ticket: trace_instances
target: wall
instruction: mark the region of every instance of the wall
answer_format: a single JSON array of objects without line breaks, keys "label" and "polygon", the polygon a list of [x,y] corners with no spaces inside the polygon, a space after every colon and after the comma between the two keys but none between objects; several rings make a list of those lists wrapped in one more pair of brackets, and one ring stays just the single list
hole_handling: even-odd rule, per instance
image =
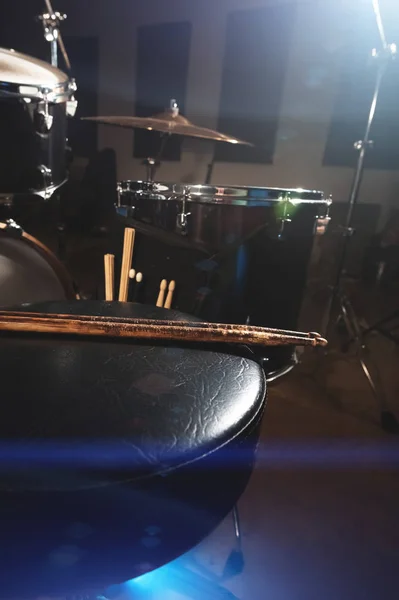
[{"label": "wall", "polygon": [[[362,0],[339,0],[307,1],[297,0],[299,5],[298,18],[286,77],[275,156],[273,166],[216,163],[212,181],[221,184],[263,186],[302,187],[322,190],[327,194],[332,194],[334,201],[347,201],[353,174],[351,168],[321,166],[340,72],[339,53],[347,33],[345,29],[348,11],[361,4],[360,10],[370,10],[370,3]],[[186,116],[202,126],[215,127],[217,123],[227,14],[233,10],[272,3],[277,0],[147,0],[140,2],[129,0],[97,1],[81,0],[73,6],[64,6],[69,16],[64,32],[76,35],[98,35],[100,40],[100,83],[99,114],[130,115],[134,112],[136,32],[138,26],[178,20],[190,20],[193,25],[186,111]],[[157,179],[170,181],[203,182],[212,147],[204,141],[186,140],[181,163],[163,163],[158,173]],[[113,147],[117,153],[119,179],[142,179],[145,172],[139,161],[132,159],[132,132],[101,126],[99,134],[100,147]],[[389,206],[397,202],[399,187],[399,172],[370,170],[365,173],[360,202],[381,203],[385,213]],[[322,78],[318,86],[307,86],[307,71],[315,64]],[[297,134],[293,137],[288,134],[294,129]],[[90,10],[91,18],[86,17]]]}]

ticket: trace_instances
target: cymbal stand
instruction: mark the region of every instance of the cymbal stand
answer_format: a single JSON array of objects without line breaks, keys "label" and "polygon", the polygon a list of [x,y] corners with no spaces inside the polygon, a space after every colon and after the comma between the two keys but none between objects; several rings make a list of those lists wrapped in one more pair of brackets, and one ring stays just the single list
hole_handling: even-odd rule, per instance
[{"label": "cymbal stand", "polygon": [[50,0],[45,0],[47,10],[43,14],[39,15],[38,20],[42,22],[45,40],[50,43],[51,53],[51,65],[58,68],[58,48],[59,46],[67,68],[70,70],[71,66],[62,38],[60,31],[60,23],[66,20],[67,15],[59,12],[55,12],[52,8]]},{"label": "cymbal stand", "polygon": [[[362,329],[355,311],[349,299],[344,291],[342,281],[345,270],[346,261],[350,240],[354,232],[353,223],[353,213],[358,201],[358,197],[364,170],[364,165],[367,152],[373,145],[370,135],[378,101],[381,84],[386,73],[387,68],[391,61],[396,55],[396,45],[387,43],[384,32],[378,4],[378,0],[372,0],[382,44],[381,52],[373,48],[372,57],[377,63],[377,73],[374,91],[363,139],[355,143],[354,147],[359,153],[349,198],[348,207],[345,224],[341,230],[343,241],[336,279],[332,291],[326,317],[326,324],[323,329],[328,339],[332,326],[339,322],[343,323],[351,340],[356,343],[357,355],[361,367],[380,409],[381,422],[382,428],[391,433],[399,433],[399,424],[394,416],[386,407],[384,394],[381,385],[376,383],[366,363],[365,355],[368,349],[363,338]],[[338,319],[332,318],[338,311]]]},{"label": "cymbal stand", "polygon": [[159,167],[161,163],[161,159],[165,149],[167,143],[170,137],[170,134],[161,134],[161,141],[159,150],[155,159],[153,158],[148,158],[144,160],[142,164],[146,165],[146,181],[152,183],[155,181],[156,172]]},{"label": "cymbal stand", "polygon": [[[148,158],[144,160],[142,164],[143,164],[147,167],[146,172],[147,172],[146,176],[147,182],[153,183],[155,180],[155,175],[157,170],[161,163],[161,159],[165,150],[166,145],[171,136],[171,133],[166,132],[161,134],[161,138],[160,147],[158,152],[156,158]],[[168,111],[175,117],[179,114],[179,108],[176,100],[171,98]]]}]

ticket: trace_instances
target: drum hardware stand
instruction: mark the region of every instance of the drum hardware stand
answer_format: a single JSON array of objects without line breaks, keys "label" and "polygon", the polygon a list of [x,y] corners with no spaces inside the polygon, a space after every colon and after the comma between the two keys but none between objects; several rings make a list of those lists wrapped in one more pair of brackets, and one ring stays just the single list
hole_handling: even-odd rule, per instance
[{"label": "drum hardware stand", "polygon": [[155,178],[156,172],[161,164],[161,159],[167,143],[170,137],[170,134],[161,134],[161,142],[159,150],[157,155],[155,159],[153,158],[147,158],[141,163],[146,166],[146,181],[150,183],[155,183]]},{"label": "drum hardware stand", "polygon": [[[393,342],[397,345],[399,345],[399,330],[397,335],[395,335],[395,331],[399,329],[399,308],[384,318],[379,320],[375,323],[363,331],[362,334],[363,339],[371,333],[375,332],[379,333],[384,336],[389,340]],[[387,331],[384,327],[384,325],[389,325],[389,330]]]},{"label": "drum hardware stand", "polygon": [[204,184],[206,185],[210,185],[213,173],[215,162],[215,153],[216,149],[214,143],[213,148],[212,158],[210,162],[207,166],[207,170]]},{"label": "drum hardware stand", "polygon": [[[156,171],[159,167],[161,163],[161,159],[163,155],[166,145],[171,136],[172,132],[169,133],[165,132],[161,134],[161,140],[159,150],[156,158],[148,158],[144,160],[142,164],[146,165],[147,169],[147,173],[146,178],[147,182],[153,183],[155,181],[155,177]],[[176,100],[171,98],[169,108],[169,112],[171,112],[174,117],[178,116],[179,112],[179,108]]]},{"label": "drum hardware stand", "polygon": [[[377,0],[373,3],[383,49],[379,52],[373,48],[372,57],[379,61],[375,86],[363,140],[355,142],[354,147],[359,153],[348,204],[348,209],[345,224],[341,229],[343,239],[342,250],[338,265],[338,269],[335,283],[333,287],[326,316],[326,324],[323,329],[327,337],[333,324],[334,324],[343,323],[351,341],[356,343],[358,360],[379,407],[380,411],[381,425],[386,432],[393,433],[399,433],[399,424],[396,418],[386,407],[382,386],[376,384],[366,363],[364,354],[368,351],[359,320],[351,303],[343,289],[342,280],[344,274],[349,243],[354,231],[352,224],[354,209],[357,204],[364,169],[364,165],[367,152],[373,144],[370,135],[378,100],[381,85],[389,63],[396,56],[396,44],[387,44],[383,28]],[[333,323],[333,314],[338,308],[338,319]],[[341,349],[347,349],[348,344]]]},{"label": "drum hardware stand", "polygon": [[46,41],[50,43],[51,49],[51,65],[58,68],[58,46],[59,46],[65,62],[67,69],[70,70],[71,66],[62,38],[60,31],[60,23],[66,20],[67,16],[66,14],[62,14],[53,10],[50,0],[45,0],[46,7],[47,11],[38,17],[38,20],[42,22],[44,31],[44,37]]}]

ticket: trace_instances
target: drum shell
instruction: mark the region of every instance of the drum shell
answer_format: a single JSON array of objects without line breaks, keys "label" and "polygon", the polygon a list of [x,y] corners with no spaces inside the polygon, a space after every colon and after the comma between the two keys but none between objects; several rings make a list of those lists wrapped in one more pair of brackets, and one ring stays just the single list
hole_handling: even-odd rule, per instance
[{"label": "drum shell", "polygon": [[[293,202],[267,201],[249,205],[208,203],[194,200],[185,203],[179,198],[161,199],[124,191],[121,196],[118,212],[121,217],[116,229],[115,244],[116,252],[120,246],[121,228],[128,224],[136,228],[134,269],[144,272],[147,283],[142,292],[141,302],[155,302],[161,279],[176,280],[174,308],[216,322],[240,323],[297,330],[300,326],[299,318],[306,288],[307,275],[315,237],[323,228],[318,225],[327,221],[330,201],[324,201],[322,197]],[[269,373],[283,368],[293,361],[293,348],[270,348],[262,357],[266,358],[265,368]],[[187,213],[187,225],[184,232],[179,226],[179,214]]]},{"label": "drum shell", "polygon": [[45,301],[70,300],[76,298],[76,291],[74,283],[63,265],[51,251],[37,239],[22,231],[16,224],[0,223],[0,308]]},{"label": "drum shell", "polygon": [[[33,99],[29,103],[20,98],[0,98],[0,133],[2,142],[0,146],[0,194],[43,194],[46,189],[59,187],[67,178],[67,150],[66,146],[67,130],[67,102],[48,103],[45,110],[42,102]],[[39,112],[46,110],[52,125],[48,131],[40,124],[41,120]],[[43,168],[49,170],[47,177],[43,173]]]}]

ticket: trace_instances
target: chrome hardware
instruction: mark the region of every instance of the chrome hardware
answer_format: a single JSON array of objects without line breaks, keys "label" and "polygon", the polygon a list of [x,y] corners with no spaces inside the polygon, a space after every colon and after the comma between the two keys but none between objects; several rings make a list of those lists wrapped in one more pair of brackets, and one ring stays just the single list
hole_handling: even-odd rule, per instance
[{"label": "chrome hardware", "polygon": [[175,99],[171,99],[170,102],[170,110],[173,116],[173,117],[177,117],[179,114],[179,108],[176,100]]},{"label": "chrome hardware", "polygon": [[67,15],[56,12],[52,14],[48,13],[41,14],[38,18],[43,24],[44,30],[44,34],[46,41],[51,42],[58,40],[59,31],[58,27],[59,23],[67,19]]},{"label": "chrome hardware", "polygon": [[177,228],[182,235],[186,235],[187,233],[188,219],[186,218],[192,214],[188,213],[182,212],[177,215],[177,222],[176,224]]},{"label": "chrome hardware", "polygon": [[49,112],[48,102],[46,102],[39,105],[38,109],[35,113],[35,123],[38,133],[42,135],[47,135],[51,128],[52,127],[54,118]]},{"label": "chrome hardware", "polygon": [[329,209],[332,202],[332,197],[330,194],[329,199],[329,203],[327,207],[327,212],[324,216],[320,216],[316,217],[314,230],[314,234],[318,236],[323,235],[326,233],[328,227],[331,220],[331,218],[329,215]]},{"label": "chrome hardware", "polygon": [[38,168],[40,172],[43,176],[43,178],[47,179],[49,183],[51,183],[52,177],[52,170],[46,166],[44,165],[40,165]]},{"label": "chrome hardware", "polygon": [[52,195],[51,188],[53,183],[52,180],[52,170],[43,164],[38,167],[38,169],[41,174],[43,178],[44,188],[44,198],[47,199]]},{"label": "chrome hardware", "polygon": [[58,57],[57,46],[60,40],[59,26],[61,22],[66,20],[67,16],[68,15],[57,12],[48,12],[39,16],[38,19],[42,22],[44,31],[44,36],[45,40],[51,44],[51,63],[53,67],[58,67]]},{"label": "chrome hardware", "polygon": [[365,148],[368,147],[372,148],[374,143],[372,140],[368,140],[367,142],[360,140],[354,143],[354,149],[358,151],[360,151]]},{"label": "chrome hardware", "polygon": [[186,212],[186,202],[189,196],[189,190],[190,189],[186,188],[183,193],[182,204],[182,208],[180,213],[178,213],[176,220],[176,228],[181,235],[187,235],[188,222],[188,218],[191,214],[191,212]]},{"label": "chrome hardware", "polygon": [[73,94],[77,91],[77,87],[75,79],[71,79],[68,86],[69,91],[71,95],[69,100],[67,102],[66,108],[67,116],[72,117],[76,116],[75,115],[77,110],[78,102]]},{"label": "chrome hardware", "polygon": [[283,207],[282,216],[277,219],[279,226],[277,236],[280,240],[282,238],[287,224],[292,222],[290,217],[289,208],[290,201],[288,196],[280,196],[279,199]]},{"label": "chrome hardware", "polygon": [[328,217],[317,217],[315,223],[315,225],[314,234],[318,236],[323,235],[326,233],[329,224],[332,218]]},{"label": "chrome hardware", "polygon": [[8,219],[6,222],[6,230],[5,228],[6,233],[10,235],[10,236],[18,239],[22,237],[23,233],[23,230],[20,225],[19,225],[12,219]]}]

